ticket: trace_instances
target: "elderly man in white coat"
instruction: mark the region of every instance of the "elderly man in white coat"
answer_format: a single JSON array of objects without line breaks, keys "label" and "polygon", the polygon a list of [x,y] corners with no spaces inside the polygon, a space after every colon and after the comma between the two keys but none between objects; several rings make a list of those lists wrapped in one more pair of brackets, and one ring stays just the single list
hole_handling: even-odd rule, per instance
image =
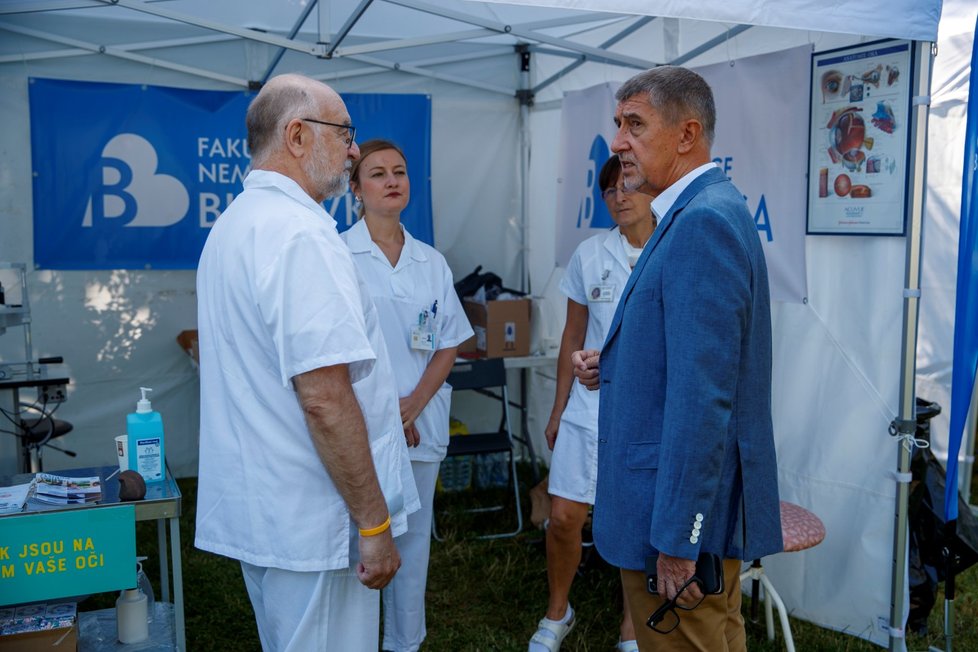
[{"label": "elderly man in white coat", "polygon": [[200,457],[196,547],[240,560],[264,651],[377,650],[379,590],[391,581],[401,562],[392,536],[405,531],[407,514],[419,507],[401,426],[397,392],[375,309],[322,201],[346,189],[349,165],[359,156],[349,115],[340,96],[324,84],[299,75],[281,75],[268,82],[248,108],[247,123],[252,166],[242,191],[215,224],[202,253],[197,280],[201,369]]}]

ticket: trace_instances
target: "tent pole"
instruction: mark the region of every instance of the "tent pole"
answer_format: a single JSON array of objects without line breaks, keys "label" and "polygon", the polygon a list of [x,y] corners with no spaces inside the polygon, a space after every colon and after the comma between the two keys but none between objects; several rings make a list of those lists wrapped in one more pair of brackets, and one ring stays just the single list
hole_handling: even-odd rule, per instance
[{"label": "tent pole", "polygon": [[898,452],[896,506],[891,585],[891,609],[889,623],[889,652],[905,651],[905,629],[907,554],[908,548],[908,515],[910,479],[910,466],[916,422],[915,389],[916,351],[920,290],[920,262],[924,200],[926,184],[926,142],[934,43],[913,40],[914,60],[911,121],[911,139],[909,157],[908,219],[906,235],[906,255],[899,409],[899,416],[891,427],[891,433],[898,435]]},{"label": "tent pole", "polygon": [[519,131],[520,135],[520,248],[519,258],[520,274],[520,291],[530,293],[530,283],[528,266],[529,222],[528,216],[529,210],[529,184],[528,180],[530,160],[529,116],[529,109],[532,105],[534,96],[530,83],[530,76],[531,54],[527,45],[523,44],[517,46],[516,51],[520,58],[520,87],[517,93],[520,109]]}]

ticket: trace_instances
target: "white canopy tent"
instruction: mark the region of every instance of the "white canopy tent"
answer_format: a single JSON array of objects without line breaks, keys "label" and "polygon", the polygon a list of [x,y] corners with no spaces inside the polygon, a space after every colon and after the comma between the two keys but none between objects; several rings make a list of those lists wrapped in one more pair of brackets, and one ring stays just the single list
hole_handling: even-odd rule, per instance
[{"label": "white canopy tent", "polygon": [[[514,5],[458,0],[299,0],[277,3],[177,0],[0,0],[0,207],[0,260],[31,262],[32,228],[28,77],[47,77],[214,89],[244,89],[279,72],[300,71],[326,81],[342,92],[429,93],[432,97],[432,186],[436,244],[459,277],[479,264],[500,274],[508,285],[521,285],[548,299],[536,313],[536,337],[559,337],[563,308],[553,264],[559,101],[564,92],[624,78],[655,64],[707,65],[809,43],[816,50],[889,37],[936,41],[941,4],[938,0],[844,3],[829,10],[813,1],[695,3],[683,1],[595,0],[530,0]],[[893,555],[894,441],[885,430],[901,410],[901,330],[905,273],[905,238],[809,238],[807,243],[809,302],[775,307],[775,416],[783,497],[811,508],[825,520],[830,535],[818,549],[765,561],[782,595],[799,616],[883,643],[890,639],[889,565]],[[59,414],[76,425],[65,446],[79,450],[78,465],[112,461],[111,437],[119,432],[141,384],[155,387],[154,404],[167,421],[169,462],[178,475],[196,474],[197,384],[195,372],[172,338],[196,323],[193,271],[39,272],[30,275],[35,355],[64,355],[73,384]],[[967,99],[967,70],[976,8],[960,0],[945,3],[940,42],[953,56],[936,58],[933,95],[919,355],[926,397],[944,403],[949,395],[957,213],[960,198],[962,97]],[[531,388],[536,410],[530,429],[542,432],[554,388],[541,381]],[[16,445],[0,439],[0,474],[14,470]],[[18,340],[0,335],[0,360],[18,359]],[[946,422],[937,421],[934,435],[946,438]]]}]

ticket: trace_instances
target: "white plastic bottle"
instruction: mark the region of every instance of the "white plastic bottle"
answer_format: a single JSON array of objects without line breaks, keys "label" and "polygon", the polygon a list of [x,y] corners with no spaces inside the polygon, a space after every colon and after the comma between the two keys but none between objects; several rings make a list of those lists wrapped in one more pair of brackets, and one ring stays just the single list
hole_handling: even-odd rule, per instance
[{"label": "white plastic bottle", "polygon": [[138,588],[123,590],[116,602],[118,639],[121,643],[128,644],[141,642],[147,640],[149,635],[148,616],[148,600],[146,595]]},{"label": "white plastic bottle", "polygon": [[152,410],[151,403],[145,395],[153,389],[141,387],[142,397],[137,403],[136,412],[127,415],[128,455],[130,469],[138,472],[147,483],[164,481],[165,477],[165,454],[163,422],[160,414]]}]

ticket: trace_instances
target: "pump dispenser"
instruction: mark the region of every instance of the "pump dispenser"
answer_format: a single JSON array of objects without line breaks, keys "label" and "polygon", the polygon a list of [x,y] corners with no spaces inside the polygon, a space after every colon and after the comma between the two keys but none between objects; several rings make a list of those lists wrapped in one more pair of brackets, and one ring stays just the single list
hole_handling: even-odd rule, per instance
[{"label": "pump dispenser", "polygon": [[129,461],[130,469],[138,472],[147,483],[164,481],[165,475],[164,432],[161,414],[153,410],[147,395],[153,389],[141,387],[141,398],[137,403],[136,412],[127,415],[127,426]]},{"label": "pump dispenser", "polygon": [[147,596],[138,588],[123,590],[116,602],[116,611],[118,640],[124,644],[138,643],[147,640],[149,635],[148,610],[148,603]]}]

